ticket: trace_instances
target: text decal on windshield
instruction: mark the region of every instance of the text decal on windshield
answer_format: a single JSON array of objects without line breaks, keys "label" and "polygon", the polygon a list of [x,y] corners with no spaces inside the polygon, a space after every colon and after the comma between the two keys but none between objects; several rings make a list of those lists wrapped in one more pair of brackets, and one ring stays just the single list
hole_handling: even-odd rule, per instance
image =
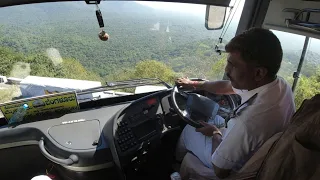
[{"label": "text decal on windshield", "polygon": [[74,91],[70,92],[66,92],[60,93],[41,96],[23,99],[0,104],[0,109],[7,120],[8,121],[14,114],[19,108],[26,104],[28,107],[26,110],[26,114],[24,115],[24,119],[28,119],[29,116],[42,116],[50,112],[56,113],[65,112],[65,113],[74,111],[79,109],[79,106],[76,93]]}]

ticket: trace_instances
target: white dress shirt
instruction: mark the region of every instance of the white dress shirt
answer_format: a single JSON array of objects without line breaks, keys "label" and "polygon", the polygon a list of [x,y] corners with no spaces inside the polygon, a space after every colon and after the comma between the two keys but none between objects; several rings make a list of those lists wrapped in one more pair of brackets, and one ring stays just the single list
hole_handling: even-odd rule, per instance
[{"label": "white dress shirt", "polygon": [[281,78],[278,78],[270,83],[250,91],[245,91],[234,89],[234,91],[242,97],[242,104],[256,94],[258,95],[253,99],[251,103],[245,104],[237,111],[237,115],[229,120],[227,124],[228,128],[223,133],[222,141],[215,151],[212,155],[211,162],[216,166],[223,169],[232,169],[237,172],[249,159],[258,148],[272,136],[277,133],[283,131],[288,124],[295,111],[293,96],[290,86]]}]

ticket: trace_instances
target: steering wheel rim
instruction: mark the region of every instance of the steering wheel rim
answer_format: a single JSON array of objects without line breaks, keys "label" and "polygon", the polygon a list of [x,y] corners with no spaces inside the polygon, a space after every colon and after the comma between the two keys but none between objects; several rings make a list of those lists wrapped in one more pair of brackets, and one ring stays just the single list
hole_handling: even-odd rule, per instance
[{"label": "steering wheel rim", "polygon": [[173,108],[182,119],[187,123],[192,126],[196,128],[200,128],[204,126],[203,125],[191,119],[190,115],[187,110],[182,111],[179,107],[177,103],[176,98],[175,98],[177,93],[185,97],[187,94],[187,93],[179,91],[178,87],[175,85],[172,90],[171,95],[171,97]]}]

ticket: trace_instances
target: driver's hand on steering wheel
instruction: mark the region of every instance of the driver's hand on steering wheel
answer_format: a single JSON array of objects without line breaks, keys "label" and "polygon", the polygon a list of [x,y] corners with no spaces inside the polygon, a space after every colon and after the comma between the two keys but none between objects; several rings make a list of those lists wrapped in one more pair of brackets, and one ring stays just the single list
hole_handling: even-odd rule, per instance
[{"label": "driver's hand on steering wheel", "polygon": [[177,86],[182,86],[184,88],[188,89],[192,89],[193,87],[193,82],[187,77],[185,78],[180,78],[176,79],[175,83],[176,83]]},{"label": "driver's hand on steering wheel", "polygon": [[206,122],[202,121],[199,123],[204,126],[200,128],[195,129],[197,130],[195,131],[200,132],[204,135],[209,137],[213,136],[213,132],[215,131],[219,131],[220,133],[220,130],[214,125],[212,125]]}]

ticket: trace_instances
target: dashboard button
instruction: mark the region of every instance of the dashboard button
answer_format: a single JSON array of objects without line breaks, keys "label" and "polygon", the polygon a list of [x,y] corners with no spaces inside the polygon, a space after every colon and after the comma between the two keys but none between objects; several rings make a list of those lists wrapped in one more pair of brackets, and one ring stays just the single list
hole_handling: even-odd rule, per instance
[{"label": "dashboard button", "polygon": [[148,114],[149,111],[147,109],[143,111],[144,116],[145,115]]}]

